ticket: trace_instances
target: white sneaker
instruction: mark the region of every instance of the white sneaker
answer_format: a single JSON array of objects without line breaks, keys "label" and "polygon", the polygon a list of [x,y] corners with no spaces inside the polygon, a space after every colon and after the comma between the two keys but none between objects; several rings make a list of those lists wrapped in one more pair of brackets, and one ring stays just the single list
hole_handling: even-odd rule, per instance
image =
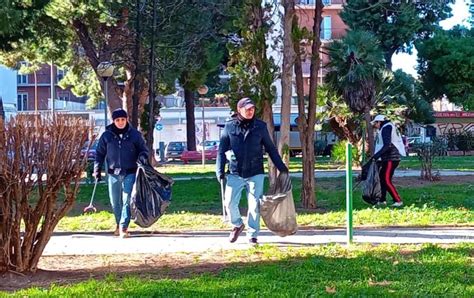
[{"label": "white sneaker", "polygon": [[400,202],[396,202],[391,205],[393,207],[399,207],[403,206],[403,202],[401,200]]},{"label": "white sneaker", "polygon": [[385,201],[381,201],[383,202],[377,202],[376,206],[383,207],[387,205],[387,202]]},{"label": "white sneaker", "polygon": [[120,238],[126,238],[130,237],[130,232],[129,234],[128,229],[124,228],[126,229],[120,229]]}]

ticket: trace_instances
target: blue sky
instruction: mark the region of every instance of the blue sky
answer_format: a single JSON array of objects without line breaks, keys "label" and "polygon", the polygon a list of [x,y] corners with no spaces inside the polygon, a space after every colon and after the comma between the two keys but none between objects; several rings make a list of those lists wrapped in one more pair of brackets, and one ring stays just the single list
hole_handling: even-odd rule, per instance
[{"label": "blue sky", "polygon": [[[468,25],[469,12],[468,5],[469,0],[457,0],[452,7],[452,12],[453,16],[450,18],[439,23],[445,29],[449,29],[456,25],[461,24]],[[415,68],[417,64],[416,57],[416,50],[414,50],[412,55],[404,53],[395,54],[392,58],[393,67],[391,68],[394,70],[401,69],[406,72],[416,77],[417,75]]]}]

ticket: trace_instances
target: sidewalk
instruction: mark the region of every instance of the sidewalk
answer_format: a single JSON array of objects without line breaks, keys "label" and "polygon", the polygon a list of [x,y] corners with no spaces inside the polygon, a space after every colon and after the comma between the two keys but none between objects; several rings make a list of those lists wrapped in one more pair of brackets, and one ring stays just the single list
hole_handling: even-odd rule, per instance
[{"label": "sidewalk", "polygon": [[[43,255],[94,255],[117,254],[147,253],[152,254],[198,252],[243,249],[250,248],[244,232],[236,243],[228,243],[228,231],[190,231],[189,232],[145,233],[132,233],[132,237],[125,239],[112,236],[111,232],[103,233],[55,233],[46,247]],[[474,227],[465,227],[461,228],[368,228],[354,229],[353,243],[387,243],[404,244],[427,243],[437,243],[441,244],[467,242],[474,243]],[[268,244],[282,246],[300,247],[331,243],[346,243],[346,229],[332,229],[326,230],[304,229],[291,236],[281,237],[274,235],[268,230],[261,231],[259,241],[261,245]]]},{"label": "sidewalk", "polygon": [[[332,178],[343,177],[346,175],[345,170],[315,170],[315,178]],[[439,170],[440,176],[463,176],[474,175],[474,171],[467,171],[445,170]],[[397,169],[394,174],[395,177],[420,177],[420,170],[405,170]],[[213,176],[199,176],[195,177],[178,177],[172,178],[176,181],[190,180],[199,179],[217,179]],[[301,172],[296,173],[290,173],[291,177],[299,178],[303,177]],[[355,177],[359,176],[360,170],[353,170],[353,176]]]}]

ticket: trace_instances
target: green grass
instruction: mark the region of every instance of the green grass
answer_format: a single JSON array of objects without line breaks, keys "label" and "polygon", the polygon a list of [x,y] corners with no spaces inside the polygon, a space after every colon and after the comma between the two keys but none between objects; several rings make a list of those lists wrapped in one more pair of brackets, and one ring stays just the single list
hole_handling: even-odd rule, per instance
[{"label": "green grass", "polygon": [[[360,189],[354,191],[354,225],[359,226],[418,226],[441,225],[471,225],[474,221],[474,201],[473,197],[474,189],[474,183],[470,184],[452,185],[437,184],[420,187],[400,187],[399,191],[406,204],[405,208],[395,209],[389,207],[383,208],[376,208],[369,206],[362,201]],[[177,181],[173,187],[173,193],[172,202],[165,215],[149,229],[166,230],[221,229],[228,227],[221,220],[221,212],[222,208],[218,182],[214,179],[197,179],[188,181]],[[314,211],[309,211],[298,209],[298,222],[300,226],[340,227],[345,225],[345,201],[344,178],[336,179],[318,179],[316,191],[318,209]],[[82,208],[88,204],[92,190],[92,185],[82,185],[73,211],[60,221],[56,231],[96,231],[111,230],[114,226],[114,222],[110,207],[106,185],[102,184],[97,187],[96,204],[101,212],[95,214],[81,215]],[[299,207],[299,201],[301,184],[301,179],[293,179],[295,205]],[[246,201],[244,197],[240,205],[245,209]],[[131,229],[138,229],[133,224]]]},{"label": "green grass", "polygon": [[[173,177],[215,177],[215,161],[207,161],[205,166],[203,166],[198,162],[185,165],[181,163],[174,163],[166,164],[158,168],[159,171]],[[436,158],[433,164],[433,169],[436,170],[444,169],[449,170],[474,171],[474,156],[449,156]],[[344,164],[334,162],[328,157],[316,157],[315,168],[317,170],[327,170],[344,169]],[[420,162],[417,157],[413,156],[402,158],[399,168],[404,169],[419,170],[421,167]],[[302,172],[302,157],[294,157],[290,159],[289,168],[291,172]],[[266,162],[264,167],[267,168]]]},{"label": "green grass", "polygon": [[[444,169],[449,170],[470,171],[474,171],[474,156],[445,156],[443,157],[438,157],[434,159],[433,165],[433,169],[437,170]],[[421,169],[420,162],[417,157],[411,156],[403,158],[401,162],[399,167],[402,169]]]},{"label": "green grass", "polygon": [[349,247],[334,244],[307,248],[295,248],[283,249],[271,246],[265,246],[245,251],[228,251],[226,258],[234,261],[228,265],[222,265],[221,269],[206,273],[192,271],[193,264],[175,269],[183,272],[181,278],[162,277],[165,270],[159,269],[147,276],[128,275],[122,278],[116,275],[109,275],[103,280],[91,280],[67,286],[54,285],[48,288],[33,288],[16,292],[12,296],[19,297],[31,296],[40,297],[73,297],[84,296],[111,297],[141,297],[145,296],[176,297],[212,297],[219,296],[260,297],[295,297],[318,296],[408,296],[474,297],[474,272],[471,258],[474,248],[473,244],[454,245],[446,248],[435,245],[356,245]]}]

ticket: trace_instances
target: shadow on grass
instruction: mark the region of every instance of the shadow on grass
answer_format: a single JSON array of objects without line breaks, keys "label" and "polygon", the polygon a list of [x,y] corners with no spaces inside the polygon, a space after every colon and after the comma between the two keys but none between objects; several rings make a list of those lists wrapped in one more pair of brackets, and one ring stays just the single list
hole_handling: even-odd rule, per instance
[{"label": "shadow on grass", "polygon": [[[180,259],[157,256],[137,256],[134,262],[124,258],[100,267],[89,270],[67,270],[39,272],[35,275],[16,278],[14,287],[3,278],[0,290],[11,290],[34,287],[41,288],[16,292],[19,296],[45,294],[59,296],[109,295],[120,296],[174,296],[187,297],[204,296],[208,297],[223,296],[261,296],[265,297],[286,296],[317,296],[334,294],[348,296],[370,295],[385,296],[410,296],[414,295],[472,297],[474,293],[472,286],[473,278],[469,257],[472,252],[472,246],[461,246],[447,249],[432,245],[426,246],[420,250],[386,249],[369,248],[365,250],[347,250],[337,245],[331,245],[314,248],[302,249],[301,254],[287,253],[264,247],[251,250],[227,257],[218,256],[211,260],[203,260],[197,256],[184,256]],[[64,267],[68,266],[68,260],[64,259]],[[268,258],[280,259],[274,261]]]}]

